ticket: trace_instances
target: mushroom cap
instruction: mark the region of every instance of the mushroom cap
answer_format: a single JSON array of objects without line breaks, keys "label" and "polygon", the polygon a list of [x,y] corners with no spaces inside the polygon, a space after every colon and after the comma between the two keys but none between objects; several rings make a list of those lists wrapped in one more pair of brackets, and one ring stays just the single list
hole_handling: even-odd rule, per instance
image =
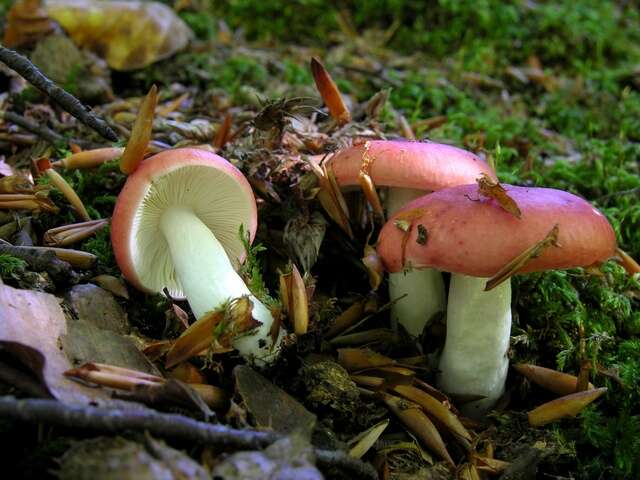
[{"label": "mushroom cap", "polygon": [[145,160],[127,180],[118,197],[112,217],[111,240],[117,262],[126,279],[142,291],[161,292],[165,286],[174,298],[183,298],[183,292],[174,269],[168,246],[159,226],[162,213],[169,207],[178,205],[192,207],[194,212],[212,231],[227,253],[233,265],[237,267],[244,259],[246,252],[239,235],[240,224],[253,242],[257,226],[257,213],[255,199],[249,183],[238,169],[221,157],[205,150],[190,148],[181,148],[164,151]]},{"label": "mushroom cap", "polygon": [[[488,164],[472,153],[459,148],[444,144],[424,142],[375,140],[367,142],[369,146],[368,153],[373,162],[370,172],[374,184],[381,186],[420,189],[432,191],[457,185],[473,183],[483,173],[496,180],[495,174]],[[359,185],[358,178],[365,152],[365,144],[361,144],[337,152],[330,160],[338,184],[342,186]]]},{"label": "mushroom cap", "polygon": [[[413,220],[405,248],[405,264],[416,268],[429,267],[449,272],[479,277],[491,277],[509,262],[528,248],[543,240],[556,223],[559,227],[558,247],[550,246],[537,258],[530,260],[518,273],[587,266],[604,261],[614,255],[616,247],[615,233],[604,215],[583,199],[567,192],[545,188],[531,188],[502,185],[521,210],[522,216],[518,218],[504,210],[493,198],[479,197],[477,184],[444,189],[419,198],[406,205],[385,224],[380,233],[377,251],[387,270],[393,272],[402,271],[402,245],[405,233],[394,223],[400,214],[409,219],[407,212],[413,211]],[[426,242],[418,243],[418,223],[426,229]]]}]

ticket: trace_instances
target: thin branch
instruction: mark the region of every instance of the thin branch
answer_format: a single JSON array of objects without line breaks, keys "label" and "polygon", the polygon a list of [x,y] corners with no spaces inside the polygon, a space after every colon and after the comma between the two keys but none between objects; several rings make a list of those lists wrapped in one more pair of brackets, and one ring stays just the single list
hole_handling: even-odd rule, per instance
[{"label": "thin branch", "polygon": [[0,46],[0,60],[27,80],[35,87],[46,94],[55,101],[66,111],[110,141],[119,141],[116,133],[101,119],[94,114],[76,98],[55,84],[41,72],[25,57],[10,49]]},{"label": "thin branch", "polygon": [[44,126],[42,126],[22,116],[12,112],[0,111],[0,117],[23,128],[28,131],[34,133],[45,140],[53,144],[58,142],[65,141],[64,137]]},{"label": "thin branch", "polygon": [[[34,399],[18,400],[10,396],[2,396],[0,400],[0,417],[8,417],[30,423],[44,423],[66,427],[92,430],[111,433],[120,433],[126,429],[144,431],[159,437],[177,439],[208,444],[218,447],[241,449],[258,449],[263,448],[283,437],[273,432],[234,429],[222,425],[205,423],[181,415],[160,413],[147,408],[127,410],[87,406],[75,406],[67,405],[55,400]],[[324,468],[337,468],[349,471],[352,478],[378,479],[377,474],[372,466],[350,456],[344,452],[316,449],[315,454],[319,465]]]}]

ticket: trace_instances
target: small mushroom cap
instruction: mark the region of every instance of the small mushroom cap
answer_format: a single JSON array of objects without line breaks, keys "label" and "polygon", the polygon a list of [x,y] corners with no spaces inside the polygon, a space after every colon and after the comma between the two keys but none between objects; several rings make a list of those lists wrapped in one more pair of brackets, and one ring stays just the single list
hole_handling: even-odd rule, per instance
[{"label": "small mushroom cap", "polygon": [[[479,197],[476,184],[443,189],[412,201],[395,214],[384,226],[380,233],[377,251],[388,272],[402,271],[402,245],[405,238],[405,265],[415,267],[430,267],[445,271],[479,277],[491,277],[509,262],[528,248],[543,240],[556,223],[559,227],[558,247],[550,246],[537,258],[531,260],[518,273],[588,266],[606,260],[614,255],[616,246],[614,231],[604,215],[583,199],[564,191],[544,188],[530,188],[502,185],[521,210],[521,219],[504,210],[493,198]],[[408,237],[395,223],[399,215],[408,218],[408,212],[412,212],[413,221]],[[418,224],[426,228],[426,242],[418,243]]]},{"label": "small mushroom cap", "polygon": [[[496,176],[488,164],[472,153],[459,148],[443,144],[423,142],[399,141],[368,141],[368,157],[373,160],[370,172],[373,182],[380,186],[420,189],[432,191],[457,185],[473,183],[483,172],[494,180]],[[365,153],[365,143],[338,151],[330,160],[338,184],[342,186],[358,185],[358,178]]]},{"label": "small mushroom cap", "polygon": [[163,213],[169,206],[191,206],[196,215],[209,227],[225,249],[232,263],[236,267],[243,261],[246,253],[238,232],[242,223],[252,242],[257,228],[257,213],[255,201],[250,185],[240,171],[225,159],[208,151],[190,148],[181,148],[164,151],[145,160],[127,180],[117,200],[112,219],[111,240],[117,262],[126,279],[142,291],[161,292],[165,286],[173,297],[182,298],[183,294],[173,267],[168,246],[159,225]]}]

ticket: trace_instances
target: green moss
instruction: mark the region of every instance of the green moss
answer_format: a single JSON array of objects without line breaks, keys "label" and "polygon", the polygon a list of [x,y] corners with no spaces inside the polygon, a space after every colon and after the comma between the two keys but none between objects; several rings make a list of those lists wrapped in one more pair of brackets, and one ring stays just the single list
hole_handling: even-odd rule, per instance
[{"label": "green moss", "polygon": [[0,275],[3,279],[11,277],[14,274],[24,270],[27,266],[27,263],[21,259],[8,254],[0,254]]}]

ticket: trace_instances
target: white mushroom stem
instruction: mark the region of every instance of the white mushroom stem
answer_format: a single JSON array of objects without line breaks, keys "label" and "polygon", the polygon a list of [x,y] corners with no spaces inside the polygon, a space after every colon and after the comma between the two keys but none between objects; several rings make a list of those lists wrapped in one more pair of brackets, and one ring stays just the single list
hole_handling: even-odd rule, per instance
[{"label": "white mushroom stem", "polygon": [[[411,336],[418,337],[426,326],[435,315],[445,310],[446,295],[442,275],[439,271],[432,269],[421,269],[389,274],[389,295],[391,300],[402,298],[394,303],[391,308],[391,318],[394,325],[401,324]],[[424,190],[401,188],[389,188],[386,201],[386,206],[389,217],[411,201],[425,195],[430,192]]]},{"label": "white mushroom stem", "polygon": [[167,242],[178,278],[194,315],[199,318],[206,313],[220,307],[224,302],[247,295],[253,303],[253,317],[262,324],[249,334],[236,339],[233,345],[245,359],[261,364],[267,363],[276,357],[278,348],[282,335],[278,337],[277,345],[273,348],[270,333],[273,320],[270,310],[255,297],[251,293],[244,282],[234,269],[224,249],[213,233],[189,207],[176,206],[168,209],[161,215],[160,228]]},{"label": "white mushroom stem", "polygon": [[439,387],[446,392],[455,395],[481,395],[487,398],[463,405],[461,409],[468,416],[477,417],[489,410],[503,393],[508,369],[508,354],[511,324],[511,289],[509,279],[488,292],[483,291],[488,279],[452,274],[451,279],[447,312],[447,329],[445,346],[440,359]]}]

